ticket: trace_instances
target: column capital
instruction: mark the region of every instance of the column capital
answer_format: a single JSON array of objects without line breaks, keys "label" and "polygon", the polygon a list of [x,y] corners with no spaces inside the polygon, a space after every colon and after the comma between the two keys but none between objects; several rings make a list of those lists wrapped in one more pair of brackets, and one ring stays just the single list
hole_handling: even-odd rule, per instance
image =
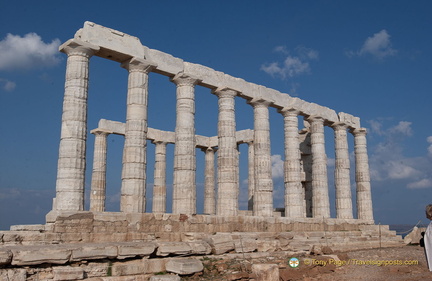
[{"label": "column capital", "polygon": [[335,122],[330,125],[330,127],[331,127],[336,131],[341,130],[345,130],[349,127],[346,123],[342,122]]},{"label": "column capital", "polygon": [[77,55],[83,56],[88,58],[90,57],[100,50],[100,47],[80,40],[74,39],[70,39],[64,43],[59,47],[59,51],[64,53],[68,55],[68,56]]},{"label": "column capital", "polygon": [[367,134],[367,129],[365,128],[359,128],[355,129],[351,129],[350,132],[355,136],[366,136]]},{"label": "column capital", "polygon": [[260,108],[267,107],[273,103],[272,101],[269,101],[262,98],[254,98],[251,100],[247,101],[247,103],[251,105],[255,108]]},{"label": "column capital", "polygon": [[313,122],[317,122],[324,123],[324,121],[325,121],[323,117],[316,115],[311,115],[306,118],[304,119],[307,121],[311,123]]},{"label": "column capital", "polygon": [[206,152],[210,152],[211,151],[215,152],[219,149],[216,147],[202,147],[201,150],[202,151],[206,153]]},{"label": "column capital", "polygon": [[167,145],[169,143],[167,141],[159,140],[151,140],[151,143],[156,145],[159,144]]},{"label": "column capital", "polygon": [[238,92],[230,88],[226,87],[219,87],[216,89],[212,90],[212,93],[219,97],[220,98],[234,98],[238,93]]},{"label": "column capital", "polygon": [[183,72],[180,72],[173,77],[170,80],[178,86],[189,86],[193,87],[198,84],[201,80],[197,78],[187,74]]},{"label": "column capital", "polygon": [[278,112],[282,114],[285,117],[289,117],[298,116],[300,112],[301,111],[292,107],[285,107],[283,108],[278,110]]},{"label": "column capital", "polygon": [[96,135],[106,135],[113,134],[113,132],[105,129],[96,128],[96,129],[91,130],[90,133]]},{"label": "column capital", "polygon": [[148,73],[157,68],[157,64],[151,61],[135,57],[133,57],[121,63],[121,67],[126,69],[130,72],[137,71],[141,71],[147,73]]}]

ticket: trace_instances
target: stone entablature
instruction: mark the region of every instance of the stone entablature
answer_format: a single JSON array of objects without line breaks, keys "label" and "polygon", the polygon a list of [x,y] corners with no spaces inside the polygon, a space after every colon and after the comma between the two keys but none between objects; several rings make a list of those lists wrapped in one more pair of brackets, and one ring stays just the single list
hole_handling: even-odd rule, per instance
[{"label": "stone entablature", "polygon": [[[206,180],[206,195],[209,213],[227,217],[240,215],[238,204],[239,182],[238,143],[249,144],[249,209],[253,216],[270,217],[274,216],[271,156],[269,107],[276,108],[284,119],[285,153],[284,165],[285,215],[289,218],[330,218],[330,211],[324,131],[324,126],[332,126],[335,131],[336,168],[335,173],[337,218],[351,219],[353,213],[350,194],[348,150],[346,136],[348,131],[354,135],[354,145],[358,220],[373,223],[373,218],[369,169],[366,144],[366,130],[360,127],[360,119],[344,112],[337,113],[326,107],[304,101],[265,87],[245,81],[201,65],[190,63],[142,45],[138,38],[87,21],[74,37],[60,46],[60,50],[68,55],[56,191],[53,207],[53,212],[84,211],[84,180],[86,160],[88,72],[90,57],[94,55],[119,62],[128,72],[126,124],[104,120],[93,133],[97,135],[92,184],[92,211],[104,211],[104,163],[106,155],[106,136],[110,133],[123,134],[125,138],[123,158],[121,197],[121,213],[145,213],[147,139],[151,139],[157,147],[155,174],[159,183],[157,194],[155,212],[163,212],[166,206],[164,195],[166,144],[171,143],[175,144],[172,210],[174,214],[196,214],[196,148],[201,147],[206,154],[206,172],[210,176]],[[147,127],[148,75],[151,71],[168,77],[176,86],[176,123],[175,132],[165,132]],[[218,98],[218,136],[212,137],[196,136],[195,131],[195,86],[208,87]],[[254,110],[254,129],[249,131],[236,132],[234,97],[245,98]],[[217,156],[217,201],[214,194],[215,185],[210,183],[216,172],[209,165]],[[304,116],[305,128],[298,130],[298,116]]]},{"label": "stone entablature", "polygon": [[308,102],[281,92],[237,78],[205,66],[184,61],[169,54],[143,46],[138,38],[113,29],[107,28],[91,22],[85,22],[84,27],[77,32],[72,40],[79,40],[99,47],[101,50],[94,55],[119,62],[122,62],[133,57],[141,58],[156,63],[157,67],[152,71],[167,76],[172,77],[181,72],[186,73],[191,76],[200,78],[198,85],[211,89],[224,88],[229,88],[237,92],[242,97],[249,100],[262,98],[272,103],[268,106],[274,107],[279,109],[292,107],[298,110],[300,115],[308,116],[311,115],[319,115],[330,123],[337,122],[344,122],[351,128],[360,128],[360,119],[347,113],[337,113],[333,110],[317,104]]},{"label": "stone entablature", "polygon": [[[103,119],[101,119],[98,124],[98,128],[92,130],[91,132],[104,131],[108,134],[125,135],[125,123]],[[166,131],[152,128],[148,128],[147,135],[147,140],[151,140],[153,142],[157,142],[161,141],[172,144],[175,144],[175,132]],[[218,147],[218,136],[209,137],[198,135],[196,135],[196,147],[199,148]],[[249,129],[244,130],[236,131],[236,140],[237,144],[247,143],[253,141],[253,130]]]}]

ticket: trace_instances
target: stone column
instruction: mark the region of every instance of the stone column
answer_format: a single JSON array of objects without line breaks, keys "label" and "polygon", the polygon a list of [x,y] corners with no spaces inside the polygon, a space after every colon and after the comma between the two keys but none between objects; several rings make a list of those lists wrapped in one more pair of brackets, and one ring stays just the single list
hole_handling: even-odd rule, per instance
[{"label": "stone column", "polygon": [[347,134],[347,125],[343,123],[334,123],[332,126],[335,132],[335,188],[336,198],[335,202],[336,208],[336,214],[337,218],[346,219],[353,219],[352,202],[350,180],[350,163],[348,147]]},{"label": "stone column", "polygon": [[154,213],[166,213],[166,152],[167,142],[159,141],[152,141],[155,145],[155,154],[154,177],[153,196],[152,211]]},{"label": "stone column", "polygon": [[350,131],[354,134],[355,151],[356,177],[355,175],[357,190],[356,188],[357,208],[357,215],[358,219],[371,220],[373,221],[373,211],[371,193],[370,177],[368,160],[367,147],[366,137],[367,131],[364,127]]},{"label": "stone column", "polygon": [[214,163],[216,148],[209,147],[207,148],[203,148],[202,151],[205,152],[205,175],[204,198],[204,214],[212,215],[216,214],[215,185],[215,170]]},{"label": "stone column", "polygon": [[311,136],[312,167],[312,215],[316,218],[329,218],[330,216],[329,198],[328,191],[327,162],[327,158],[325,150],[324,127],[324,119],[317,116],[311,116],[307,119],[310,124]]},{"label": "stone column", "polygon": [[255,189],[255,176],[254,161],[255,163],[254,156],[255,152],[254,151],[254,145],[253,141],[249,141],[248,143],[247,141],[248,147],[248,210],[252,211],[253,209],[253,205],[254,199],[253,201]]},{"label": "stone column", "polygon": [[88,86],[89,75],[88,70],[90,57],[99,50],[99,47],[76,39],[72,39],[60,46],[59,50],[68,55],[66,73],[65,90],[64,94],[61,132],[56,187],[56,198],[54,199],[53,210],[80,211],[84,210],[84,194],[86,158],[87,119],[87,108]]},{"label": "stone column", "polygon": [[195,112],[194,89],[199,80],[181,72],[171,79],[177,86],[176,93],[177,97],[176,114],[175,142],[174,161],[173,192],[173,203],[172,212],[175,214],[196,214],[196,156],[195,149],[196,145],[195,132]]},{"label": "stone column", "polygon": [[236,91],[230,89],[226,89],[217,88],[214,92],[218,97],[219,112],[218,123],[218,155],[217,159],[218,165],[218,197],[216,214],[222,216],[236,216],[238,212],[238,195],[239,191],[238,178],[238,163],[239,159],[238,154],[236,138],[236,129],[234,100],[237,93]]},{"label": "stone column", "polygon": [[304,178],[302,174],[304,182],[303,183],[305,207],[306,207],[306,217],[312,217],[312,200],[313,196],[312,191],[312,160],[311,143],[310,124],[305,121],[303,122],[306,127],[299,131],[299,136],[301,156],[301,165],[302,173],[304,173]]},{"label": "stone column", "polygon": [[299,111],[292,108],[284,108],[280,111],[284,117],[285,154],[284,171],[285,199],[285,217],[294,218],[306,217],[306,209],[302,184],[301,181],[302,177],[301,170],[301,159],[298,124],[298,117]]},{"label": "stone column", "polygon": [[121,211],[125,212],[140,213],[145,212],[146,172],[146,156],[147,124],[148,77],[148,73],[155,68],[154,64],[148,61],[138,58],[133,58],[121,64],[123,67],[129,71],[127,101],[127,105],[125,135],[125,140],[123,154],[122,186],[121,189]]},{"label": "stone column", "polygon": [[105,212],[106,187],[106,172],[107,160],[106,162],[107,154],[107,136],[112,133],[108,131],[101,129],[95,129],[90,132],[95,135],[93,165],[91,185],[90,204],[90,211],[95,212]]},{"label": "stone column", "polygon": [[254,99],[249,102],[254,107],[254,148],[255,154],[254,158],[255,176],[255,187],[253,212],[254,216],[273,216],[273,191],[272,170],[270,144],[270,134],[269,113],[268,106],[272,103],[261,99]]}]

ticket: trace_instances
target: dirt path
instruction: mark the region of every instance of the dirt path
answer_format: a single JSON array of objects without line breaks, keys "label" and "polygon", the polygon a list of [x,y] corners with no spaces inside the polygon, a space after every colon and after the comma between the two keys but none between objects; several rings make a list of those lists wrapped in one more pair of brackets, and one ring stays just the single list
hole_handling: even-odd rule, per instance
[{"label": "dirt path", "polygon": [[299,261],[299,266],[294,268],[289,266],[289,260],[294,257],[285,254],[269,257],[250,260],[251,259],[216,259],[208,258],[203,260],[205,271],[192,276],[186,277],[182,280],[194,281],[201,280],[219,280],[223,281],[246,280],[250,280],[254,277],[251,273],[251,263],[270,263],[279,265],[280,281],[342,281],[351,280],[356,281],[360,280],[365,281],[387,281],[385,280],[398,281],[432,280],[432,273],[428,270],[424,253],[423,248],[416,246],[403,246],[401,247],[362,250],[346,252],[338,252],[327,255],[311,255],[295,256]]},{"label": "dirt path", "polygon": [[[416,246],[403,246],[405,247],[363,250],[344,253],[335,253],[341,261],[332,261],[331,257],[315,256],[303,257],[303,266],[300,263],[299,270],[289,268],[281,270],[281,276],[286,280],[330,280],[334,281],[357,280],[369,280],[373,281],[390,280],[412,281],[417,280],[432,280],[432,273],[428,270],[424,253],[423,248]],[[315,263],[315,265],[305,265],[304,263]],[[343,265],[338,267],[338,263]],[[318,260],[322,260],[321,264]],[[326,265],[323,261],[327,261]],[[379,266],[380,262],[383,265]]]}]

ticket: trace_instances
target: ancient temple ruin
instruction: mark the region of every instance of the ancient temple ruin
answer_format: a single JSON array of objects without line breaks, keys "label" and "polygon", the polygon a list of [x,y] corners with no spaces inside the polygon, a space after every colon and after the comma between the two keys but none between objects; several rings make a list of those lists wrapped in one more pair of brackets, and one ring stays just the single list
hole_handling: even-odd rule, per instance
[{"label": "ancient temple ruin", "polygon": [[[164,271],[177,272],[168,268],[177,256],[221,255],[227,253],[240,253],[253,257],[254,253],[282,252],[285,256],[308,252],[313,246],[326,245],[336,249],[352,249],[399,245],[402,239],[386,226],[374,224],[365,129],[360,126],[360,119],[347,113],[340,112],[243,80],[198,64],[190,63],[160,51],[143,46],[138,38],[87,21],[74,37],[60,46],[60,51],[67,55],[67,62],[56,189],[52,211],[47,215],[45,225],[12,226],[10,231],[0,232],[0,244],[9,248],[0,249],[0,264],[16,266],[21,274],[30,274],[27,267],[47,263],[53,265],[51,270],[55,280],[69,280],[68,273],[75,278],[148,274]],[[96,128],[87,128],[87,101],[89,82],[89,64],[93,55],[117,62],[128,71],[126,123],[102,119]],[[176,85],[176,126],[173,132],[147,127],[148,81],[150,71],[166,76]],[[276,108],[284,122],[284,209],[275,209],[273,202],[273,188],[270,145],[269,107]],[[107,138],[111,134],[124,135],[120,212],[107,212],[105,208],[106,180]],[[205,87],[218,98],[218,128],[216,136],[202,136],[195,133],[195,105],[194,92],[196,87]],[[336,217],[331,217],[324,131],[325,125],[334,129],[335,149],[335,197]],[[239,210],[239,145],[248,145],[248,210]],[[244,98],[253,109],[254,128],[236,131],[235,97]],[[204,212],[197,215],[196,154],[197,147],[205,153]],[[174,146],[173,193],[172,201],[167,200],[167,144]],[[92,166],[90,210],[84,210],[85,166]],[[154,180],[146,176],[148,139],[155,147]],[[86,163],[86,149],[89,129],[94,136],[95,142],[93,163]],[[348,133],[354,136],[355,167],[350,167]],[[92,263],[75,267],[73,263],[89,260],[102,260],[96,266],[104,266],[105,272],[95,270]],[[350,169],[355,169],[356,203],[352,201]],[[146,184],[153,181],[153,198],[146,198]],[[43,279],[45,269],[32,269],[35,276]],[[146,200],[152,200],[152,212],[145,212]],[[0,267],[0,274],[16,274]],[[166,213],[169,203],[173,212]],[[298,126],[301,117],[305,127]],[[135,258],[140,261],[123,260]]]},{"label": "ancient temple ruin", "polygon": [[[356,204],[358,220],[373,224],[373,217],[369,170],[366,143],[366,129],[360,127],[360,118],[292,97],[287,94],[242,80],[198,64],[189,63],[165,53],[142,46],[138,38],[88,22],[74,37],[59,48],[68,56],[56,190],[53,212],[84,211],[84,182],[86,162],[87,114],[88,66],[93,55],[119,62],[129,73],[126,124],[104,120],[92,132],[96,138],[95,142],[90,211],[104,212],[106,165],[106,137],[110,134],[125,135],[121,193],[121,213],[141,213],[145,212],[146,176],[146,143],[149,138],[156,145],[155,190],[153,201],[153,213],[166,213],[166,144],[175,145],[172,214],[196,214],[196,148],[202,148],[206,154],[205,214],[230,217],[239,215],[238,198],[239,191],[238,172],[238,143],[246,143],[249,147],[249,187],[250,215],[260,217],[274,217],[274,210],[272,194],[273,188],[271,171],[269,126],[269,107],[277,108],[284,120],[285,142],[284,178],[285,188],[285,218],[330,218],[326,155],[324,141],[324,125],[334,128],[335,143],[336,169],[334,177],[336,193],[336,219],[354,219],[350,185],[350,166],[347,133],[353,134],[355,142]],[[163,132],[147,126],[148,73],[155,72],[169,77],[171,82],[177,85],[177,103],[175,132]],[[208,88],[219,98],[218,135],[208,137],[195,135],[195,115],[194,90],[197,85]],[[254,127],[248,132],[236,132],[234,101],[236,96],[246,99],[254,111]],[[303,117],[308,125],[299,131],[298,117]],[[213,158],[217,156],[217,168],[213,166]],[[215,191],[215,168],[217,186]]]}]

